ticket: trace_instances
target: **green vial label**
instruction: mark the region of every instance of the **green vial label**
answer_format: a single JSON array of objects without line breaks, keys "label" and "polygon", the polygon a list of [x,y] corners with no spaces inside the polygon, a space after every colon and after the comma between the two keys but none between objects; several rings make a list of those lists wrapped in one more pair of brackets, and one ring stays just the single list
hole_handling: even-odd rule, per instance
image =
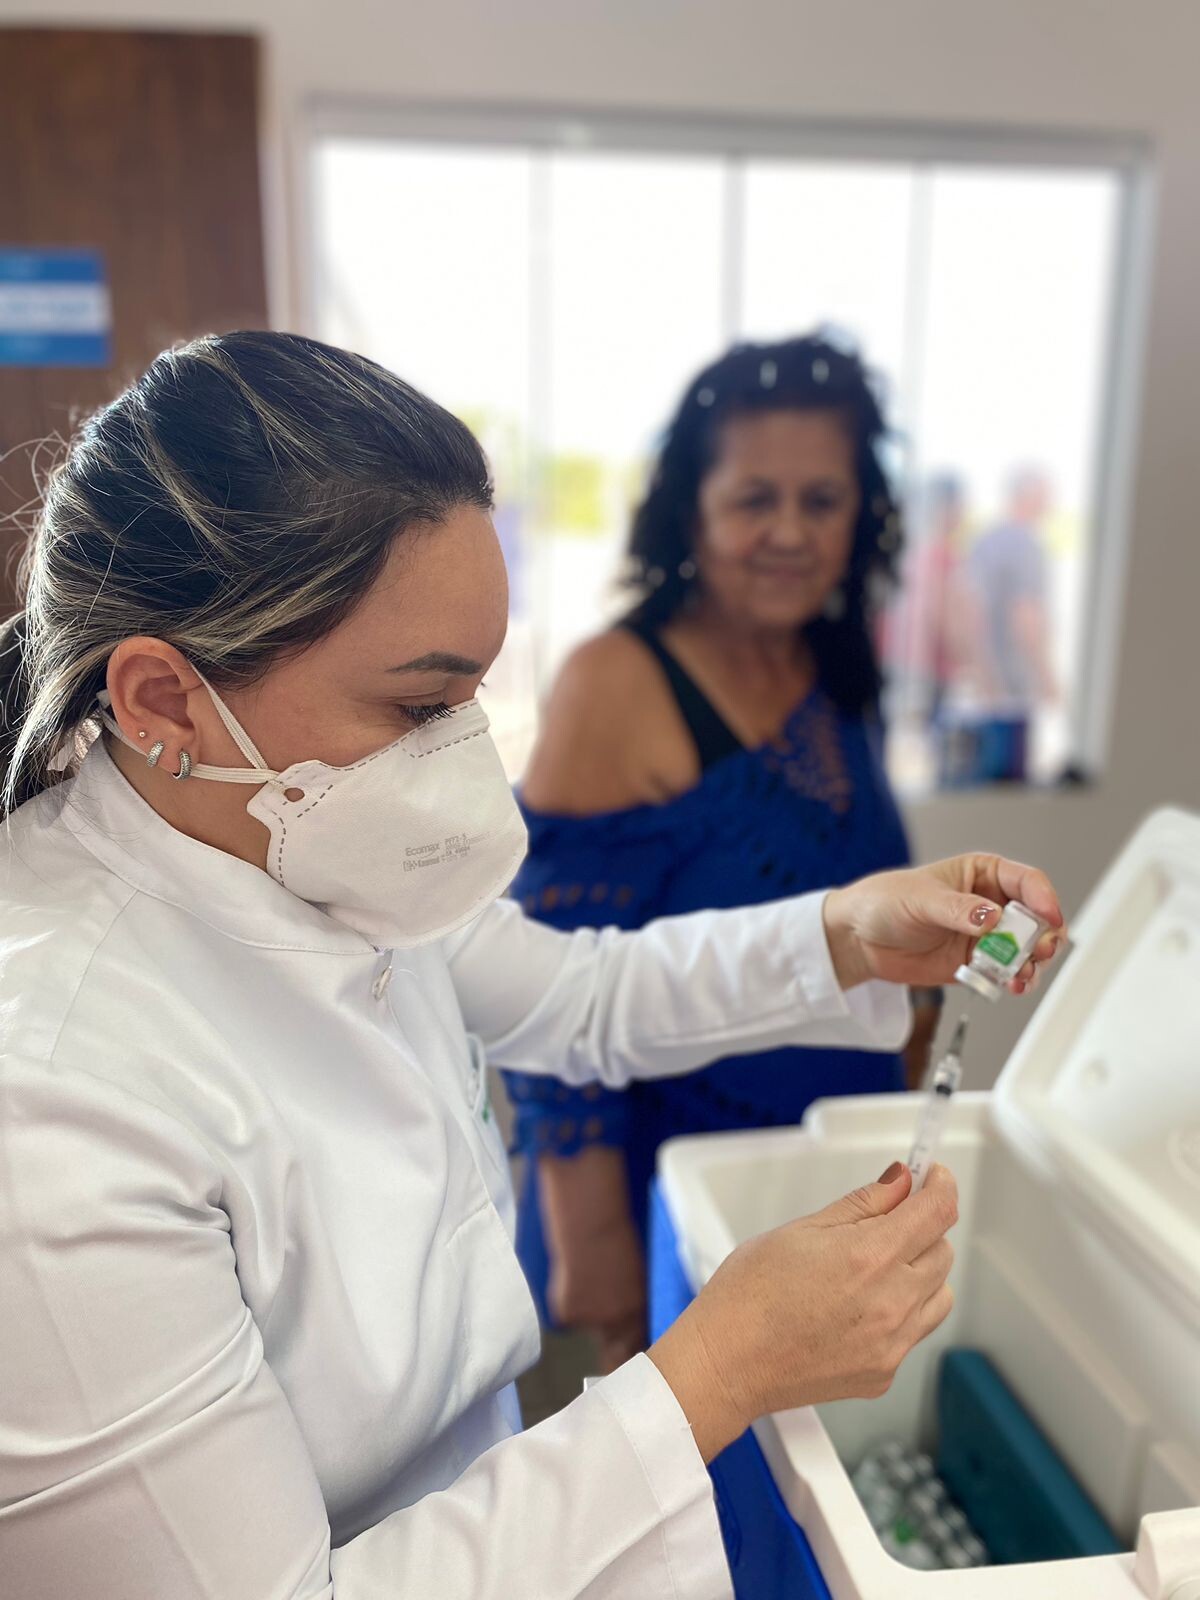
[{"label": "green vial label", "polygon": [[1009,931],[994,931],[981,938],[977,948],[989,956],[998,963],[1004,966],[1010,965],[1018,954],[1020,947],[1016,938]]}]

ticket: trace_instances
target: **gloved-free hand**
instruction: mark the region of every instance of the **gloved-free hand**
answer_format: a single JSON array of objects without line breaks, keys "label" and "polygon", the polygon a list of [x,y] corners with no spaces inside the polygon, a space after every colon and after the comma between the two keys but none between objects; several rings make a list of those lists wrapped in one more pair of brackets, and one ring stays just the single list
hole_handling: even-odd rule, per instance
[{"label": "gloved-free hand", "polygon": [[830,893],[823,904],[826,934],[838,981],[845,990],[873,978],[914,986],[931,986],[951,981],[959,965],[969,962],[975,942],[997,924],[1004,904],[1018,899],[1050,926],[1008,987],[1018,995],[1034,985],[1044,964],[1051,960],[1067,935],[1063,915],[1055,889],[1043,872],[994,855],[970,854],[950,858],[925,867],[877,874]]},{"label": "gloved-free hand", "polygon": [[957,1220],[957,1188],[951,1173],[935,1164],[921,1193],[912,1194],[909,1169],[897,1162],[879,1179],[816,1213],[749,1240],[734,1250],[675,1324],[651,1347],[649,1354],[675,1392],[705,1460],[711,1459],[758,1417],[769,1412],[847,1397],[877,1397],[887,1390],[907,1352],[937,1328],[951,1311],[954,1299],[947,1283],[954,1253],[945,1235]]}]

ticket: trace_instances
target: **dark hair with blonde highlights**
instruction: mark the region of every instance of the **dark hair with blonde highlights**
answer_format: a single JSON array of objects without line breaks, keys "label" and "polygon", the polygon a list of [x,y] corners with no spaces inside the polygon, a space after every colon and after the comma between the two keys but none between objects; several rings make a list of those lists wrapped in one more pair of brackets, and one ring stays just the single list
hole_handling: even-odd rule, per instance
[{"label": "dark hair with blonde highlights", "polygon": [[297,335],[244,332],[202,338],[159,356],[139,380],[87,422],[50,478],[22,572],[26,608],[23,622],[0,640],[0,764],[4,766],[3,810],[10,810],[52,782],[51,758],[92,718],[112,651],[123,638],[148,634],[169,641],[219,687],[254,682],[277,658],[316,642],[345,619],[377,579],[395,538],[414,523],[440,523],[457,505],[491,506],[491,486],[484,454],[465,425],[385,369],[357,355]]}]

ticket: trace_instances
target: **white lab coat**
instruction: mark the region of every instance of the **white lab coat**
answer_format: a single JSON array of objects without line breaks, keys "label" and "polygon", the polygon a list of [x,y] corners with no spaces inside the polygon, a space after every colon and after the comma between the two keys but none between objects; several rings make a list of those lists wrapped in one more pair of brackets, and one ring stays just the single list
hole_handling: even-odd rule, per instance
[{"label": "white lab coat", "polygon": [[636,1358],[551,1420],[522,1434],[512,1382],[538,1355],[537,1319],[511,1245],[512,1205],[504,1151],[489,1110],[483,1055],[514,1068],[609,1084],[690,1069],[724,1052],[809,1042],[897,1047],[908,1023],[904,997],[875,984],[841,996],[823,943],[819,897],[661,922],[638,933],[558,933],[530,923],[507,901],[443,944],[388,956],[250,866],[177,833],[144,804],[97,745],[73,788],[21,809],[0,848],[0,1592],[31,1600],[544,1600],[726,1596],[730,1590],[707,1476],[675,1398],[647,1356]]}]

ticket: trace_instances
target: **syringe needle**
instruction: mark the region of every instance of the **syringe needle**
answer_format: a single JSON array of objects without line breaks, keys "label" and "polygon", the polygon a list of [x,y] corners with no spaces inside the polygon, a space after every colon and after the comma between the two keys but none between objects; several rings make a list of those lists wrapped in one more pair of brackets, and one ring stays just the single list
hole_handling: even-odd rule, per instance
[{"label": "syringe needle", "polygon": [[949,1047],[935,1069],[921,1114],[908,1164],[912,1174],[912,1192],[917,1192],[923,1186],[938,1146],[951,1101],[962,1080],[961,1051],[965,1036],[967,1019],[964,1015],[959,1021]]},{"label": "syringe needle", "polygon": [[968,1017],[964,1013],[957,1024],[946,1054],[960,1060],[968,1022]]}]

